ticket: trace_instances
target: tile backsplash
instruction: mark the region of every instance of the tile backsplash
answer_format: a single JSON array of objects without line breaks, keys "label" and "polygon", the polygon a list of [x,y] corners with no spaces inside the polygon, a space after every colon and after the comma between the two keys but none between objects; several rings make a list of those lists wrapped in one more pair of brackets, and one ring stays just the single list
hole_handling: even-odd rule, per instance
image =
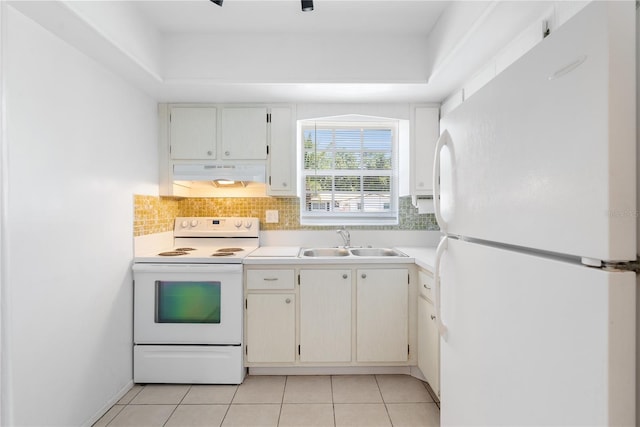
[{"label": "tile backsplash", "polygon": [[[236,198],[181,198],[134,195],[134,235],[139,236],[169,231],[173,231],[173,221],[176,216],[236,216],[259,217],[261,230],[315,230],[332,229],[336,227],[308,226],[300,225],[299,198],[258,197]],[[411,197],[400,197],[399,202],[399,224],[392,226],[350,226],[349,229],[394,230],[438,230],[434,214],[418,214],[418,210],[411,203]],[[266,210],[277,210],[279,214],[279,223],[265,223]]]}]

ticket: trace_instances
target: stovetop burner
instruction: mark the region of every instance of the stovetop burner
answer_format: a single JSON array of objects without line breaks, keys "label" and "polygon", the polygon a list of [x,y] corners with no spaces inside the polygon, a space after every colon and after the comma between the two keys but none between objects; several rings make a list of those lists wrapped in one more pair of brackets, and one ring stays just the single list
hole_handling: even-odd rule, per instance
[{"label": "stovetop burner", "polygon": [[162,252],[157,255],[160,256],[166,256],[170,257],[175,256],[187,255],[187,253],[186,251],[174,250],[176,251],[172,251]]},{"label": "stovetop burner", "polygon": [[254,217],[177,217],[174,222],[173,239],[166,238],[158,241],[158,244],[168,245],[163,247],[151,248],[148,254],[136,254],[135,263],[179,264],[241,264],[246,256],[259,246],[260,220]]}]

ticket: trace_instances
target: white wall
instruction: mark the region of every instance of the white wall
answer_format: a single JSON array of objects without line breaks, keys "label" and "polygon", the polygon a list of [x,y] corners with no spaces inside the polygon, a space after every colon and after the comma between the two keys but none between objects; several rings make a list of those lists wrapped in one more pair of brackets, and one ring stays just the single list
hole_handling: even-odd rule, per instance
[{"label": "white wall", "polygon": [[[187,80],[238,83],[395,83],[421,83],[426,81],[428,74],[427,60],[423,53],[426,49],[426,38],[419,35],[408,36],[389,34],[357,34],[341,33],[337,35],[329,33],[318,35],[296,34],[294,38],[289,33],[261,35],[237,33],[228,35],[213,34],[205,35],[182,34],[165,36],[163,69],[166,82],[172,83]],[[309,52],[307,56],[299,54]]]},{"label": "white wall", "polygon": [[89,424],[130,385],[132,376],[132,282],[130,267],[133,254],[133,193],[157,194],[157,109],[155,101],[47,31],[5,3],[6,31],[3,37],[7,164],[4,194],[7,204],[2,220],[7,224],[6,249],[2,254],[6,268],[2,288],[7,309],[3,314],[3,378],[2,425],[72,426]]}]

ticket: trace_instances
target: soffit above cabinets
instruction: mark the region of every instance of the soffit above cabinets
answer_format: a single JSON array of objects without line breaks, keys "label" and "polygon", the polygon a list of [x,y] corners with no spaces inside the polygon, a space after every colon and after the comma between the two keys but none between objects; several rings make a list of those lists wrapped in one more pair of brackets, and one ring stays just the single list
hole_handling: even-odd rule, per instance
[{"label": "soffit above cabinets", "polygon": [[352,0],[316,0],[315,11],[302,13],[298,0],[229,0],[219,7],[207,0],[180,0],[146,1],[125,0],[121,1],[69,1],[9,2],[9,7],[14,7],[162,102],[439,102],[454,91],[504,45],[529,24],[554,9],[555,1],[510,1]]}]

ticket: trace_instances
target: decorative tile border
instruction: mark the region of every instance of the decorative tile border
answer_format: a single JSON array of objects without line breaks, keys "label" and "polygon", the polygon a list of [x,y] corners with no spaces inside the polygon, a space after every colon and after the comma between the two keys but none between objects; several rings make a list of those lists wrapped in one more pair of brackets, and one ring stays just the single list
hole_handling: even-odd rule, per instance
[{"label": "decorative tile border", "polygon": [[[134,235],[138,236],[173,230],[173,219],[178,216],[236,216],[259,217],[261,230],[322,230],[336,228],[324,226],[301,226],[299,218],[299,198],[258,197],[252,198],[188,198],[182,199],[167,197],[136,195],[134,199],[135,212],[134,227]],[[411,197],[400,197],[399,202],[399,224],[394,226],[359,226],[347,227],[351,229],[384,230],[439,230],[434,214],[418,214],[417,209],[411,203]],[[279,214],[279,223],[265,223],[265,210],[277,210]]]}]

